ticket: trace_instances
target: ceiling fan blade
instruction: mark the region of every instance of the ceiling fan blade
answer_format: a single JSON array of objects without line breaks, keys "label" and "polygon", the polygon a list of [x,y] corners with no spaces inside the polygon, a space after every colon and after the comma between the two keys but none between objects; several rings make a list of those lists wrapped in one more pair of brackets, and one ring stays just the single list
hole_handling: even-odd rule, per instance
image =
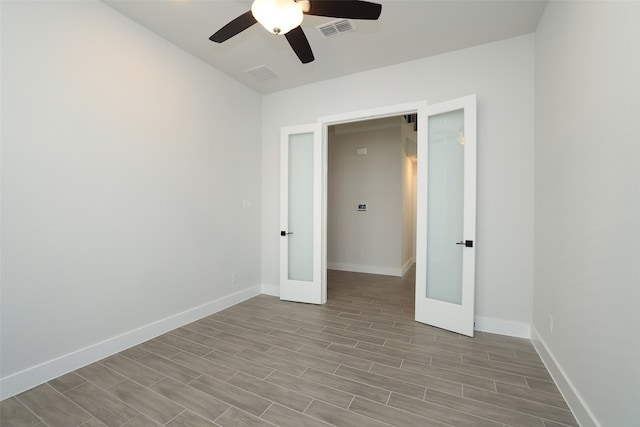
[{"label": "ceiling fan blade", "polygon": [[310,0],[310,9],[306,14],[313,15],[331,17],[356,19],[377,20],[381,13],[382,5],[366,1],[352,0]]},{"label": "ceiling fan blade", "polygon": [[314,56],[307,38],[300,26],[299,26],[286,33],[285,36],[294,51],[302,63],[305,64],[314,61]]},{"label": "ceiling fan blade", "polygon": [[221,43],[236,35],[241,32],[250,27],[257,22],[250,10],[231,21],[211,36],[209,39],[214,42]]}]

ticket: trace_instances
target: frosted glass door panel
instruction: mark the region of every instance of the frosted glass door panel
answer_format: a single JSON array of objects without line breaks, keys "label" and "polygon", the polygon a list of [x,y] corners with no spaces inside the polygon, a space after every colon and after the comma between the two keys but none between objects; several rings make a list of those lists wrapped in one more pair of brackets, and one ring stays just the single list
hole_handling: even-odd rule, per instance
[{"label": "frosted glass door panel", "polygon": [[464,192],[464,110],[461,109],[428,117],[428,166],[427,181],[428,185],[427,208],[427,264],[426,297],[454,304],[462,304],[462,263],[464,245],[456,245],[463,237]]},{"label": "frosted glass door panel", "polygon": [[288,165],[289,173],[288,220],[288,269],[288,280],[313,281],[313,212],[314,206],[313,201],[314,153],[314,133],[304,133],[302,134],[294,134],[289,136],[289,160]]}]

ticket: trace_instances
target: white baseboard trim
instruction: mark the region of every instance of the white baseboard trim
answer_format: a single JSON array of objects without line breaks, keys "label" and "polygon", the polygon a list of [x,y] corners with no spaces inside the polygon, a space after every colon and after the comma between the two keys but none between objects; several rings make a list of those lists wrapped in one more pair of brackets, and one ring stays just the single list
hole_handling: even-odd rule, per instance
[{"label": "white baseboard trim", "polygon": [[404,276],[413,265],[414,265],[415,261],[413,258],[411,258],[402,266],[401,271],[401,276],[404,277]]},{"label": "white baseboard trim", "polygon": [[280,295],[280,287],[276,285],[270,285],[262,284],[261,286],[262,294],[279,297]]},{"label": "white baseboard trim", "polygon": [[539,355],[571,410],[578,423],[581,427],[601,427],[592,412],[586,404],[553,355],[542,338],[538,333],[536,329],[532,325],[531,330],[531,340]]},{"label": "white baseboard trim", "polygon": [[474,317],[475,323],[474,329],[479,331],[504,335],[530,339],[530,325],[526,323],[505,320],[481,316]]},{"label": "white baseboard trim", "polygon": [[261,286],[257,285],[252,287],[204,304],[106,340],[10,375],[0,378],[0,400],[3,400],[72,371],[102,359],[175,329],[244,301],[261,293]]},{"label": "white baseboard trim", "polygon": [[326,269],[333,270],[355,272],[359,273],[363,273],[392,276],[403,277],[402,268],[395,268],[375,266],[369,265],[355,264],[343,263],[329,262]]}]

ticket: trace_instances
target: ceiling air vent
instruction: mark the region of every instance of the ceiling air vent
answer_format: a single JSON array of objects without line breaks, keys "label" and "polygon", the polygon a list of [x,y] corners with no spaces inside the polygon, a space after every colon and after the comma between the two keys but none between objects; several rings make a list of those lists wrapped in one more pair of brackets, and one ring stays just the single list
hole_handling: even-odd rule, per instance
[{"label": "ceiling air vent", "polygon": [[264,81],[273,79],[278,77],[280,77],[276,74],[269,68],[265,65],[261,65],[259,66],[245,70],[245,72],[251,75],[255,78],[260,81]]},{"label": "ceiling air vent", "polygon": [[321,34],[326,38],[332,37],[341,33],[347,32],[356,29],[350,20],[344,19],[339,19],[316,27]]}]

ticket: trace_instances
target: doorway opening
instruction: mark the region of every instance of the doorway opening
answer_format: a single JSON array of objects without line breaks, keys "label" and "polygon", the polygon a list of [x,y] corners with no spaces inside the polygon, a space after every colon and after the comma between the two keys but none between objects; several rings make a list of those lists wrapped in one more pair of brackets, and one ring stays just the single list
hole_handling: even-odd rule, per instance
[{"label": "doorway opening", "polygon": [[327,277],[328,299],[358,296],[368,300],[391,301],[404,313],[413,313],[415,290],[415,276],[417,193],[417,113],[330,125],[327,129]]},{"label": "doorway opening", "polygon": [[[280,218],[280,299],[321,305],[327,303],[327,240],[328,134],[331,126],[416,113],[422,118],[418,124],[417,145],[418,149],[417,208],[415,232],[416,237],[415,321],[473,336],[475,273],[475,238],[476,96],[468,96],[430,105],[424,102],[382,108],[318,118],[317,123],[282,128],[281,137]],[[459,287],[456,300],[444,295],[439,290]],[[355,201],[357,211],[364,213],[369,209],[367,201]],[[398,268],[400,277],[407,264],[398,263],[394,268]],[[356,147],[356,154],[366,154],[366,147]],[[444,255],[455,252],[455,257]],[[446,273],[454,267],[456,272]]]}]

